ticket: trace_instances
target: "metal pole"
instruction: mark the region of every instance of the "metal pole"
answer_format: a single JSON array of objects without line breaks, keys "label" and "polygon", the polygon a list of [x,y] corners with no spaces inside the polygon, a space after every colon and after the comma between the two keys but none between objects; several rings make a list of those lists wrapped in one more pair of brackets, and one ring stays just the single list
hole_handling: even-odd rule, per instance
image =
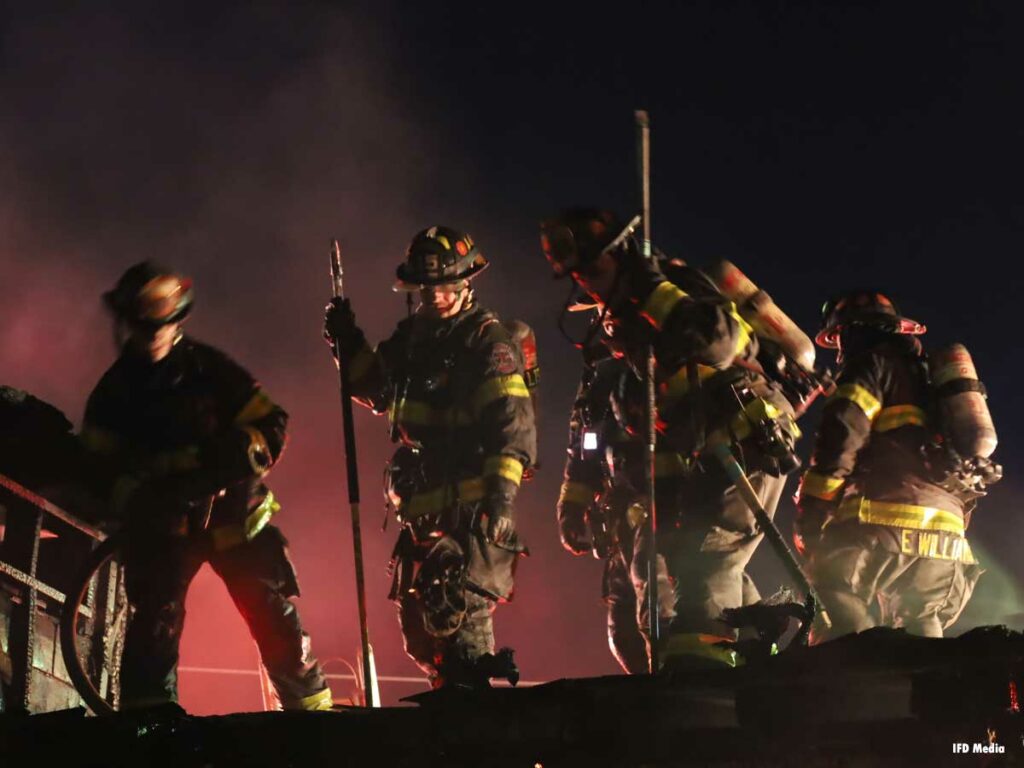
[{"label": "metal pole", "polygon": [[[343,359],[342,352],[336,340],[333,348],[339,363],[339,374],[349,503],[351,515],[356,586],[364,686],[364,704],[369,707],[378,707],[376,674],[369,637],[367,620],[364,573],[361,539],[360,502],[356,447],[348,361]],[[335,298],[344,298],[343,274],[341,252],[338,241],[334,238],[331,245],[331,265],[333,294]]]},{"label": "metal pole", "polygon": [[[647,346],[645,372],[645,411],[646,423],[645,436],[647,471],[647,492],[649,508],[650,533],[647,548],[647,575],[648,631],[650,642],[650,673],[658,672],[658,647],[660,639],[657,552],[657,522],[655,490],[656,421],[657,413],[655,376],[656,364],[652,340]],[[646,111],[638,110],[634,113],[637,131],[642,220],[642,249],[644,261],[650,261],[652,255],[650,209],[650,137],[649,118]]]}]

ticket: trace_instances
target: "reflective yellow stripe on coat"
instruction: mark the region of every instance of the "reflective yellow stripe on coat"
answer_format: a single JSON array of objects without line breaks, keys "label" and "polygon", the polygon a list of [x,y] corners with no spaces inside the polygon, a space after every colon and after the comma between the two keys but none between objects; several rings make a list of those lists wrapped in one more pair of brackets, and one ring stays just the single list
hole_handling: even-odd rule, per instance
[{"label": "reflective yellow stripe on coat", "polygon": [[862,497],[852,497],[841,502],[835,518],[837,521],[857,519],[861,522],[903,528],[930,531],[942,531],[962,536],[965,532],[964,520],[958,513],[941,509],[909,504],[868,500]]},{"label": "reflective yellow stripe on coat", "polygon": [[829,397],[829,402],[842,399],[851,401],[861,409],[870,421],[874,420],[882,408],[882,402],[863,386],[853,383],[847,383],[837,387],[836,391]]},{"label": "reflective yellow stripe on coat", "polygon": [[818,473],[809,469],[803,476],[798,493],[799,497],[805,495],[829,501],[835,500],[845,483],[845,479],[832,477]]},{"label": "reflective yellow stripe on coat", "polygon": [[884,408],[880,410],[872,426],[872,431],[883,432],[906,426],[911,425],[925,427],[927,418],[925,410],[913,405],[899,405]]},{"label": "reflective yellow stripe on coat", "polygon": [[648,297],[643,306],[641,312],[655,328],[660,330],[664,322],[678,303],[689,295],[667,280],[658,285]]},{"label": "reflective yellow stripe on coat", "polygon": [[488,379],[478,387],[471,400],[473,413],[478,416],[486,406],[504,397],[514,397],[527,398],[531,395],[521,374],[516,373]]}]

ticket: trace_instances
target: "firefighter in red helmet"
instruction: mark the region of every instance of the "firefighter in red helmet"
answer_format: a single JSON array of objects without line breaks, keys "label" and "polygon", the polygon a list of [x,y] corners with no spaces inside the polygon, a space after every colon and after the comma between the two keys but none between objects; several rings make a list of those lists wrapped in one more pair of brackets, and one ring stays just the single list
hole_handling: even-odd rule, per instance
[{"label": "firefighter in red helmet", "polygon": [[127,529],[126,588],[135,612],[127,632],[121,672],[121,707],[134,708],[176,703],[178,650],[185,617],[185,600],[189,585],[204,561],[221,577],[249,627],[282,707],[290,709],[330,709],[332,696],[291,599],[300,593],[282,532],[268,522],[280,506],[263,481],[284,450],[288,415],[247,371],[221,352],[184,334],[181,326],[193,307],[192,281],[163,266],[143,261],[127,270],[104,300],[114,319],[120,355],[102,377],[88,399],[80,438],[92,460],[97,491],[110,502],[110,514]]},{"label": "firefighter in red helmet", "polygon": [[810,466],[802,478],[796,497],[795,543],[810,559],[810,576],[833,621],[831,629],[815,628],[815,642],[881,625],[901,627],[914,634],[937,637],[961,615],[981,572],[965,536],[965,509],[983,486],[978,477],[964,477],[964,461],[950,463],[927,360],[918,339],[926,326],[903,316],[887,295],[859,289],[842,295],[824,305],[817,345],[836,351],[841,368],[835,391],[825,405]]},{"label": "firefighter in red helmet", "polygon": [[509,650],[495,651],[492,614],[497,603],[511,599],[516,561],[525,550],[515,530],[515,501],[521,482],[536,460],[536,436],[530,387],[536,379],[533,344],[520,339],[521,323],[507,325],[477,302],[469,282],[489,265],[470,235],[441,225],[418,232],[397,272],[396,291],[419,292],[420,306],[374,349],[368,345],[347,299],[336,299],[326,308],[325,337],[340,349],[341,364],[348,366],[353,395],[377,414],[388,414],[393,441],[401,444],[387,469],[387,495],[403,527],[394,551],[391,599],[396,602],[407,654],[428,674],[434,687],[453,685],[484,688],[492,677],[519,678]]}]

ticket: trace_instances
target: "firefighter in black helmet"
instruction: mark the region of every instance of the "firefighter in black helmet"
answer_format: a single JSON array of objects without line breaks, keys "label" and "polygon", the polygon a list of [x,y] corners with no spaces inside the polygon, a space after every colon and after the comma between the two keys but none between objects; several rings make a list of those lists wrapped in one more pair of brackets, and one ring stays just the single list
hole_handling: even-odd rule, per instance
[{"label": "firefighter in black helmet", "polygon": [[280,506],[262,480],[280,458],[286,439],[287,415],[248,372],[218,350],[184,335],[181,327],[194,305],[191,281],[160,265],[145,261],[128,269],[104,300],[113,316],[120,354],[89,396],[80,438],[93,460],[97,490],[110,501],[111,521],[127,527],[126,587],[135,612],[127,633],[121,672],[122,708],[144,707],[176,702],[178,652],[189,584],[204,561],[222,578],[249,627],[282,706],[289,709],[330,709],[333,699],[291,599],[300,592],[282,533],[268,522]]},{"label": "firefighter in black helmet", "polygon": [[914,634],[937,637],[956,620],[968,601],[980,572],[965,536],[964,499],[943,479],[945,475],[934,437],[938,430],[929,385],[928,365],[917,337],[925,332],[925,326],[902,316],[892,300],[876,291],[851,291],[825,304],[817,345],[836,351],[841,368],[835,392],[826,403],[811,462],[799,485],[794,537],[797,547],[811,558],[809,574],[831,617],[832,629],[815,628],[815,642],[882,624],[903,628]]},{"label": "firefighter in black helmet", "polygon": [[[636,381],[620,407],[628,432],[644,435],[645,390],[637,373],[644,370],[647,347],[652,343],[656,361],[658,454],[675,455],[683,467],[672,495],[664,499],[659,489],[657,551],[665,560],[674,588],[674,616],[662,633],[663,643],[658,656],[670,664],[737,664],[739,656],[731,646],[737,632],[720,620],[723,610],[743,604],[744,569],[761,539],[753,518],[718,462],[704,451],[710,440],[726,440],[741,454],[748,474],[768,514],[773,514],[785,481],[784,475],[794,467],[793,444],[797,435],[791,407],[778,388],[761,375],[755,361],[758,341],[736,309],[703,274],[677,260],[661,258],[662,267],[643,258],[629,228],[605,210],[580,208],[568,210],[541,223],[541,246],[557,277],[570,276],[592,299],[603,304],[604,320],[612,325]],[[631,565],[642,630],[648,627],[646,559],[635,557]],[[635,531],[637,552],[643,552],[652,531],[644,518]],[[642,477],[647,470],[640,457],[627,460],[628,469]],[[763,430],[769,427],[778,439],[770,445]]]},{"label": "firefighter in black helmet", "polygon": [[512,598],[514,566],[524,550],[516,531],[514,502],[525,472],[535,463],[536,445],[533,404],[525,376],[523,348],[497,316],[477,303],[469,281],[489,265],[470,236],[448,227],[435,226],[416,234],[397,273],[396,291],[419,291],[420,307],[375,349],[367,344],[347,300],[335,299],[327,308],[325,336],[339,347],[342,365],[348,365],[353,395],[377,414],[388,414],[393,440],[401,445],[389,465],[386,492],[403,526],[394,553],[392,598],[396,603],[407,652],[430,677],[433,685],[487,686],[491,677],[519,678],[508,649],[495,654],[492,615],[496,604]]}]

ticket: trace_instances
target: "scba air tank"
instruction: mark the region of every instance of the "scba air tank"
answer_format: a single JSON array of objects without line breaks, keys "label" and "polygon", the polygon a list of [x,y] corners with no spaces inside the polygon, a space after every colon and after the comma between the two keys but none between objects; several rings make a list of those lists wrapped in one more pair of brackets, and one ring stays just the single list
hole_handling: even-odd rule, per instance
[{"label": "scba air tank", "polygon": [[979,380],[972,358],[963,344],[951,344],[939,350],[931,356],[930,364],[932,385],[937,398],[940,419],[943,431],[951,441],[956,452],[965,458],[976,457],[989,458],[997,446],[997,436],[986,400],[985,389]]},{"label": "scba air tank", "polygon": [[729,261],[722,259],[710,267],[709,275],[723,295],[735,303],[741,316],[747,321],[758,335],[779,345],[785,353],[805,371],[810,372],[814,371],[815,349],[811,340],[775,303],[765,291],[759,289],[741,270]]}]

